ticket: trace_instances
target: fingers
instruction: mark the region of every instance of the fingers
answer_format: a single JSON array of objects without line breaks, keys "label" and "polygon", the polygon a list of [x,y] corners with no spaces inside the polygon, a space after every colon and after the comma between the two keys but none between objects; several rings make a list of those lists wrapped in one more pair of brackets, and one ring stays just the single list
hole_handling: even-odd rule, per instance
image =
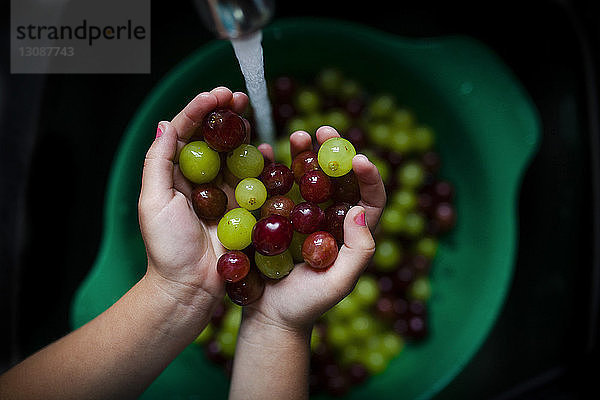
[{"label": "fingers", "polygon": [[264,143],[262,144],[261,144],[257,147],[259,151],[260,151],[264,158],[272,162],[274,161],[274,151],[271,145]]},{"label": "fingers", "polygon": [[296,131],[290,135],[290,151],[292,160],[299,154],[303,152],[308,150],[312,150],[313,146],[312,145],[312,139],[309,133],[302,131]]},{"label": "fingers", "polygon": [[230,107],[233,111],[239,114],[243,113],[246,109],[248,105],[248,101],[249,101],[248,97],[245,93],[239,92],[234,92],[232,96]]},{"label": "fingers", "polygon": [[365,208],[368,226],[374,229],[385,206],[386,202],[386,196],[385,187],[380,176],[379,172],[374,164],[370,162],[366,156],[359,154],[353,158],[352,163],[353,170],[358,181],[361,198],[358,204]]},{"label": "fingers", "polygon": [[174,173],[174,159],[177,147],[177,132],[174,126],[165,120],[159,123],[157,131],[157,136],[147,152],[144,164],[142,178],[142,185],[140,197],[140,207],[160,210],[164,205],[170,201],[174,194],[174,183],[173,179]]},{"label": "fingers", "polygon": [[366,218],[365,208],[358,206],[354,206],[348,212],[344,221],[344,244],[339,251],[338,256],[334,264],[327,272],[334,276],[328,277],[328,282],[340,282],[346,285],[351,282],[354,284],[367,265],[375,250],[375,243],[370,231]]},{"label": "fingers", "polygon": [[318,128],[315,135],[320,146],[323,143],[327,140],[334,137],[340,137],[340,136],[336,129],[330,126],[320,126],[322,127]]}]

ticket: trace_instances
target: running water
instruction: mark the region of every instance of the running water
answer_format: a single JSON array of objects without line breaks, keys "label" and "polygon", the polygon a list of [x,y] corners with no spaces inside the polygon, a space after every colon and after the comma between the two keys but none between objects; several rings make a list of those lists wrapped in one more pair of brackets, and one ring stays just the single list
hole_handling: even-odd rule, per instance
[{"label": "running water", "polygon": [[263,51],[261,43],[262,39],[262,33],[260,30],[252,34],[236,39],[230,39],[240,66],[241,71],[245,79],[246,86],[256,122],[258,136],[261,142],[273,144],[275,132],[271,108],[264,72],[264,66]]}]

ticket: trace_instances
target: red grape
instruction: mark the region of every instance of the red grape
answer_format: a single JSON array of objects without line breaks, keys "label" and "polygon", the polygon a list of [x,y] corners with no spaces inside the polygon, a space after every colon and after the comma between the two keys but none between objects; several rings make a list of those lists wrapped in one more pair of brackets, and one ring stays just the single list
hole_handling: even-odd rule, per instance
[{"label": "red grape", "polygon": [[344,235],[343,231],[344,225],[344,220],[347,213],[351,208],[350,204],[341,202],[334,204],[327,208],[325,212],[325,222],[326,230],[331,233],[340,244],[344,243]]},{"label": "red grape", "polygon": [[269,196],[282,195],[286,194],[291,188],[294,182],[294,174],[288,167],[283,164],[276,162],[265,165],[263,170],[259,177],[265,186],[269,195]]},{"label": "red grape", "polygon": [[291,212],[290,217],[291,222],[295,230],[301,233],[308,234],[322,229],[325,221],[325,214],[321,208],[317,204],[309,202],[304,202],[296,205]]},{"label": "red grape", "polygon": [[293,235],[293,228],[288,219],[280,215],[271,215],[258,221],[255,225],[252,232],[252,243],[254,244],[255,250],[264,255],[270,256],[282,253],[289,248]]},{"label": "red grape", "polygon": [[266,200],[261,209],[261,218],[263,218],[273,214],[280,215],[289,218],[292,210],[294,206],[294,202],[289,198],[281,195],[277,195],[269,198]]},{"label": "red grape", "polygon": [[255,269],[250,269],[249,273],[241,280],[237,282],[226,283],[225,288],[228,295],[232,302],[241,306],[247,305],[257,300],[262,296],[265,286],[265,282],[260,275]]},{"label": "red grape", "polygon": [[228,109],[217,109],[207,114],[202,123],[201,129],[204,139],[209,146],[216,151],[221,152],[227,152],[233,150],[243,143],[247,135],[246,129],[246,125],[242,117]]},{"label": "red grape", "polygon": [[212,183],[198,185],[192,190],[191,197],[192,204],[195,211],[199,218],[211,220],[216,220],[222,217],[226,211],[228,200],[225,192]]},{"label": "red grape", "polygon": [[301,194],[304,199],[316,203],[321,203],[330,199],[333,191],[333,186],[329,177],[325,173],[320,170],[316,170],[308,172],[301,178],[300,189]]},{"label": "red grape", "polygon": [[441,232],[444,233],[450,230],[455,224],[456,218],[456,214],[454,208],[451,203],[443,202],[438,204],[434,211],[434,219],[437,223]]},{"label": "red grape", "polygon": [[333,188],[333,192],[332,196],[335,201],[341,202],[345,202],[351,204],[356,204],[361,199],[360,190],[359,186],[358,181],[353,171],[350,172],[340,177],[332,178]]},{"label": "red grape", "polygon": [[330,233],[323,231],[318,231],[309,235],[304,242],[302,248],[302,255],[306,262],[312,267],[316,269],[324,269],[329,267],[333,264],[337,257],[338,252],[338,248],[336,240]]},{"label": "red grape", "polygon": [[307,172],[320,169],[318,162],[317,153],[311,150],[307,150],[297,155],[294,159],[291,166],[296,182],[299,183],[303,175]]},{"label": "red grape", "polygon": [[222,255],[217,262],[217,272],[224,278],[226,282],[236,282],[244,278],[248,273],[250,269],[250,261],[247,255],[240,251],[234,251],[230,251]]}]

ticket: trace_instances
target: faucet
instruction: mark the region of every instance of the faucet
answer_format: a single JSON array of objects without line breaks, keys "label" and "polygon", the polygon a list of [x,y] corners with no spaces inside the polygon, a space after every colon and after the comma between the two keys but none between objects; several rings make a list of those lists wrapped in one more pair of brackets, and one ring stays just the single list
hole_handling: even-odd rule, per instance
[{"label": "faucet", "polygon": [[274,7],[274,0],[194,0],[204,24],[221,39],[237,39],[253,33],[259,30],[267,24],[273,15]]}]

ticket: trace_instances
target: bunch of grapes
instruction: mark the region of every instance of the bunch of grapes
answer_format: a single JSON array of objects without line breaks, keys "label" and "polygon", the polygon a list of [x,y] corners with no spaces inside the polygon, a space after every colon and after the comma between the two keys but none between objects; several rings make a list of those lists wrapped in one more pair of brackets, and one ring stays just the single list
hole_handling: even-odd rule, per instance
[{"label": "bunch of grapes", "polygon": [[[264,290],[265,278],[277,280],[286,277],[298,262],[304,261],[314,269],[328,269],[337,258],[338,246],[343,244],[343,222],[347,212],[360,198],[357,182],[352,172],[352,160],[357,152],[348,140],[338,137],[329,139],[321,145],[318,153],[306,150],[296,157],[290,168],[282,163],[266,161],[259,150],[248,142],[248,122],[241,116],[228,109],[217,109],[206,116],[201,125],[199,135],[182,149],[179,160],[180,169],[185,177],[195,184],[191,197],[193,206],[199,218],[206,220],[218,220],[217,235],[220,242],[228,251],[219,258],[215,269],[226,283],[226,291],[231,301],[240,306],[248,305],[261,297]],[[234,195],[238,206],[226,212],[229,201],[226,193],[213,182],[223,168],[228,181],[235,188]],[[303,200],[289,195],[295,183]],[[221,168],[222,157],[226,164]]]},{"label": "bunch of grapes", "polygon": [[[430,127],[419,122],[412,111],[398,103],[395,97],[389,94],[370,94],[355,80],[347,78],[337,69],[324,69],[310,82],[304,82],[285,76],[273,80],[270,84],[273,112],[280,138],[275,145],[276,164],[290,167],[294,181],[287,195],[271,196],[262,207],[261,218],[272,212],[288,218],[294,230],[288,251],[294,262],[303,262],[302,247],[317,225],[322,226],[339,244],[343,242],[343,219],[350,205],[356,203],[360,196],[355,176],[348,168],[348,160],[320,159],[329,152],[327,146],[302,153],[292,160],[289,150],[289,136],[293,131],[302,130],[313,134],[320,125],[331,125],[359,151],[367,156],[376,165],[385,184],[388,200],[375,235],[376,251],[371,263],[350,294],[317,321],[311,337],[311,392],[341,395],[370,376],[384,371],[390,362],[400,354],[405,345],[425,340],[429,334],[429,301],[434,291],[430,282],[431,266],[437,251],[439,237],[452,230],[456,222],[453,185],[440,177],[441,159],[435,148],[435,133]],[[227,299],[214,315],[210,325],[197,339],[210,359],[230,369],[241,313],[241,308]],[[318,196],[330,191],[330,199],[320,204]]]}]

